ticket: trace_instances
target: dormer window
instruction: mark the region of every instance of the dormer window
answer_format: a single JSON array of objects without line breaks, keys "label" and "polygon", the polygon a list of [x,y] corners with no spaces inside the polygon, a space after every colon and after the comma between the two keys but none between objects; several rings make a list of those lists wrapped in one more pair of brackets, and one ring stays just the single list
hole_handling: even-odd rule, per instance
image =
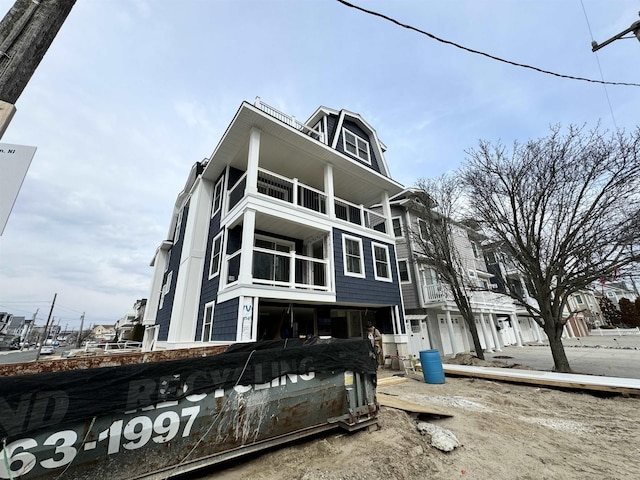
[{"label": "dormer window", "polygon": [[343,128],[343,146],[345,151],[350,154],[369,164],[371,163],[369,151],[369,143],[365,140],[349,131]]}]

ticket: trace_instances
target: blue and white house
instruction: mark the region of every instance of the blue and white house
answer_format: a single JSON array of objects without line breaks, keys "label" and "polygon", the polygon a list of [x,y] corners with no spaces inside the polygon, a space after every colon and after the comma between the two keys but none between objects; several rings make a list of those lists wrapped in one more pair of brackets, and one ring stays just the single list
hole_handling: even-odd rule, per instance
[{"label": "blue and white house", "polygon": [[363,337],[367,321],[373,321],[382,333],[387,353],[406,355],[407,340],[389,200],[404,188],[391,178],[384,154],[385,148],[374,129],[357,113],[320,107],[304,124],[256,99],[254,104],[243,102],[210,158],[194,164],[183,191],[177,196],[167,239],[160,244],[151,263],[154,272],[143,323],[147,326],[145,344],[157,349],[308,336]]}]

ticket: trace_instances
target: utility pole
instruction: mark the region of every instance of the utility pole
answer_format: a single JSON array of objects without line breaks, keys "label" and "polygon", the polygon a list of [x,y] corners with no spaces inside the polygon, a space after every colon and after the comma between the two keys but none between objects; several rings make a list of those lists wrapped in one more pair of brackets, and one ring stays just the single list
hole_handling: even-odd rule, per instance
[{"label": "utility pole", "polygon": [[46,336],[52,316],[53,309],[56,301],[57,293],[55,293],[54,296],[45,328],[43,333],[41,336],[35,361],[37,362],[39,359],[41,351],[43,344],[46,339]]},{"label": "utility pole", "polygon": [[81,340],[83,330],[83,326],[85,314],[85,312],[83,312],[81,316],[81,321],[80,328],[76,341],[76,347],[77,349],[81,347]]},{"label": "utility pole", "polygon": [[26,86],[77,0],[17,0],[0,23],[0,139],[4,133],[15,112],[15,104]]}]

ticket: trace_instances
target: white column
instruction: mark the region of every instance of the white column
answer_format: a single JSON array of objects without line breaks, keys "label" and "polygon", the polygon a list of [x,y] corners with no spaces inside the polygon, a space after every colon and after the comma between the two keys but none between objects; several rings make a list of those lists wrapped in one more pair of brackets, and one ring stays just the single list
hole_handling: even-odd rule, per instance
[{"label": "white column", "polygon": [[569,319],[565,325],[567,334],[569,338],[575,338],[575,336],[571,323],[571,319]]},{"label": "white column", "polygon": [[484,320],[484,316],[481,312],[479,315],[480,324],[485,342],[485,351],[488,352],[492,352],[492,347],[490,339],[487,330]]},{"label": "white column", "polygon": [[327,209],[327,213],[330,219],[335,219],[335,198],[333,176],[333,166],[327,163],[324,167],[324,192],[326,195]]},{"label": "white column", "polygon": [[516,314],[514,313],[513,312],[510,316],[512,323],[514,327],[516,338],[516,343],[518,347],[523,347],[523,343],[522,332],[519,321]]},{"label": "white column", "polygon": [[452,320],[451,315],[449,310],[446,310],[445,313],[448,332],[453,354],[455,356],[458,352],[457,343],[456,343]]},{"label": "white column", "polygon": [[382,208],[383,214],[385,218],[385,229],[388,235],[393,236],[393,230],[391,214],[391,209],[389,201],[389,196],[386,190],[382,192],[381,199]]},{"label": "white column", "polygon": [[503,351],[501,350],[500,341],[500,337],[497,331],[496,326],[494,320],[494,315],[488,312],[487,317],[488,315],[488,320],[491,330],[492,335],[494,340],[495,347],[495,351],[499,351],[497,352]]},{"label": "white column", "polygon": [[542,344],[543,343],[542,338],[540,331],[540,328],[538,324],[535,320],[532,319],[531,321],[533,322],[534,330],[535,333],[537,338],[537,342],[538,344]]},{"label": "white column", "polygon": [[250,132],[247,163],[246,192],[248,194],[257,194],[257,185],[259,161],[261,131],[253,127]]},{"label": "white column", "polygon": [[253,244],[255,229],[255,223],[256,211],[249,209],[244,212],[243,222],[241,248],[241,254],[239,274],[239,285],[248,285],[252,283],[252,271],[253,249]]}]

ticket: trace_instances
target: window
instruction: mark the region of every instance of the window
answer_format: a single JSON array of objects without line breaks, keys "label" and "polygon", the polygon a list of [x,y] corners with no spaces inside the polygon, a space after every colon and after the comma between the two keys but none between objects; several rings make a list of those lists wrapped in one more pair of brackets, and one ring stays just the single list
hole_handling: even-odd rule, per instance
[{"label": "window", "polygon": [[168,293],[170,291],[172,279],[172,271],[170,271],[167,275],[165,283],[162,287],[161,292],[159,305],[159,309],[162,309],[164,304],[164,298]]},{"label": "window", "polygon": [[181,227],[183,212],[183,208],[178,214],[174,231],[174,244],[177,242],[180,236]]},{"label": "window", "polygon": [[398,263],[398,271],[400,280],[402,283],[406,283],[410,282],[410,277],[409,272],[408,261],[406,260],[399,260]]},{"label": "window", "polygon": [[351,132],[343,128],[343,146],[345,151],[369,164],[371,163],[369,152],[369,143],[365,140],[357,136]]},{"label": "window", "polygon": [[394,235],[397,239],[397,237],[402,237],[402,225],[400,217],[396,217],[392,219],[392,223]]},{"label": "window", "polygon": [[475,242],[471,242],[471,247],[475,258],[479,258],[479,252],[477,244]]},{"label": "window", "polygon": [[418,219],[418,229],[420,237],[423,241],[427,241],[428,234],[427,225],[425,221],[421,219]]},{"label": "window", "polygon": [[287,241],[256,237],[254,244],[256,248],[253,259],[253,277],[257,279],[284,282],[289,282],[290,270],[290,253],[294,248],[293,243]]},{"label": "window", "polygon": [[212,244],[211,256],[209,276],[210,278],[214,276],[218,275],[220,269],[222,246],[222,233],[213,239]]},{"label": "window", "polygon": [[388,247],[384,245],[372,243],[372,250],[374,262],[374,275],[376,280],[391,281],[391,274],[389,264],[389,258]]},{"label": "window", "polygon": [[343,249],[344,271],[345,275],[361,277],[365,277],[364,269],[362,245],[362,240],[359,238],[343,235]]},{"label": "window", "polygon": [[223,193],[224,179],[223,175],[216,184],[214,188],[212,208],[212,216],[220,210],[222,203]]},{"label": "window", "polygon": [[581,295],[577,294],[576,293],[575,298],[577,303],[579,304],[583,304],[583,301]]},{"label": "window", "polygon": [[211,341],[212,333],[213,319],[214,303],[209,303],[205,307],[203,322],[202,336],[201,341],[206,342]]}]

